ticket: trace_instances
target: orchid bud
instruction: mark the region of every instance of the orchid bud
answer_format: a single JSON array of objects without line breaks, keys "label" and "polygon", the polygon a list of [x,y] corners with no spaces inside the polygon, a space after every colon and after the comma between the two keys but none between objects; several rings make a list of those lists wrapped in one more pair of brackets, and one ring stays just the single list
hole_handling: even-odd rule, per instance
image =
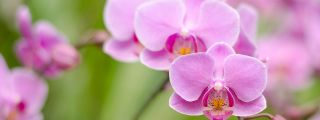
[{"label": "orchid bud", "polygon": [[68,69],[73,67],[79,63],[80,57],[79,59],[79,54],[76,49],[72,46],[68,44],[61,43],[56,45],[55,45],[52,50],[52,55],[53,63],[56,64],[57,64],[57,66],[63,69]]}]

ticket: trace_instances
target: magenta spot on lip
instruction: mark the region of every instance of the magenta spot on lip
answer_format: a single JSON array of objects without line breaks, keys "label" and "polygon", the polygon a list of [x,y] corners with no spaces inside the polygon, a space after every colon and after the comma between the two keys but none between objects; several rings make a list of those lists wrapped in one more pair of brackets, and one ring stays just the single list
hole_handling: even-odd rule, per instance
[{"label": "magenta spot on lip", "polygon": [[142,51],[144,47],[140,42],[137,36],[136,35],[135,33],[132,38],[133,38],[133,41],[136,47],[136,51],[135,52],[136,56],[139,56],[141,51]]},{"label": "magenta spot on lip", "polygon": [[138,44],[140,44],[139,40],[136,35],[135,33],[133,36],[133,38],[134,42]]},{"label": "magenta spot on lip", "polygon": [[24,112],[26,108],[26,104],[22,101],[17,104],[17,108],[19,112]]}]

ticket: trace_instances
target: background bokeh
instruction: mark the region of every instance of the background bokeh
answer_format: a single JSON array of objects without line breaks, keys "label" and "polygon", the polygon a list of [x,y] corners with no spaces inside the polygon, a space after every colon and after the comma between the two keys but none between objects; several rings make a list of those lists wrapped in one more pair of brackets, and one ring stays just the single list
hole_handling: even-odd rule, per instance
[{"label": "background bokeh", "polygon": [[[151,94],[161,83],[166,77],[166,73],[151,70],[139,63],[132,64],[120,63],[105,55],[99,47],[95,46],[88,46],[80,50],[81,56],[81,64],[73,70],[69,71],[58,77],[51,80],[46,79],[49,85],[49,93],[47,101],[43,110],[45,120],[131,120]],[[51,22],[75,44],[88,32],[92,30],[105,30],[102,19],[103,8],[105,4],[106,0],[28,0],[24,1],[16,0],[0,0],[0,51],[11,68],[17,67],[21,66],[14,53],[14,47],[15,43],[20,37],[17,28],[15,18],[15,13],[18,6],[22,4],[28,5],[32,14],[33,21],[46,20]],[[203,117],[189,117],[178,113],[168,107],[168,100],[173,90],[168,89],[160,94],[151,104],[142,116],[141,120],[191,120],[195,119],[199,120],[206,119]],[[319,96],[320,88],[320,82],[317,80],[311,87],[301,92],[297,93],[295,100],[302,104],[312,101]],[[262,22],[262,26],[259,31],[268,31],[271,27]]]}]

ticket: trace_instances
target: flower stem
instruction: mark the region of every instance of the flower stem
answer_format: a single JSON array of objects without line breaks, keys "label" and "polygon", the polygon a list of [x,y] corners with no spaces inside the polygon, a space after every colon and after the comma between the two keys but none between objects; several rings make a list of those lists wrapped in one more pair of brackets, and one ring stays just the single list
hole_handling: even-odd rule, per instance
[{"label": "flower stem", "polygon": [[261,114],[251,115],[253,116],[242,117],[238,116],[238,120],[251,120],[259,118],[266,118],[270,120],[272,120],[274,116],[270,114],[266,113],[259,113]]},{"label": "flower stem", "polygon": [[78,50],[87,46],[92,45],[102,45],[106,40],[110,38],[110,36],[108,32],[101,30],[96,30],[98,31],[91,32],[83,37],[79,42],[74,45]]},{"label": "flower stem", "polygon": [[163,80],[159,86],[153,91],[151,95],[146,101],[143,105],[135,115],[133,120],[139,120],[139,119],[144,112],[152,102],[166,87],[166,86],[169,82],[169,76],[167,75],[165,79],[166,80]]}]

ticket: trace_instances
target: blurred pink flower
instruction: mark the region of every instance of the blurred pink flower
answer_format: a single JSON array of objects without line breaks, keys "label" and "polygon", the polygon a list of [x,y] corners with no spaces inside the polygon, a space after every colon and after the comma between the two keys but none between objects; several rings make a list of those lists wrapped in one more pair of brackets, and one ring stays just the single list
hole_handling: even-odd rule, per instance
[{"label": "blurred pink flower", "polygon": [[310,57],[307,48],[303,45],[301,41],[295,39],[290,36],[284,35],[276,35],[269,38],[265,38],[259,42],[258,49],[258,53],[259,57],[264,58],[268,58],[267,64],[269,69],[269,79],[268,88],[271,89],[277,88],[281,88],[285,87],[291,89],[296,89],[303,88],[307,86],[311,80],[312,69],[312,65]]},{"label": "blurred pink flower", "polygon": [[254,46],[253,41],[254,40],[256,36],[258,16],[257,13],[254,8],[245,4],[243,4],[238,7],[238,11],[240,15],[240,34],[237,41],[233,47],[235,49],[236,53],[250,56],[254,56],[255,54],[256,47]]},{"label": "blurred pink flower", "polygon": [[134,14],[138,6],[148,0],[108,0],[105,6],[104,13],[104,21],[105,25],[109,31],[110,31],[113,36],[113,38],[109,39],[104,45],[104,52],[109,55],[113,58],[120,61],[125,62],[134,62],[138,60],[139,60],[139,56],[141,51],[144,49],[143,47],[138,40],[135,34],[133,26],[134,20]]},{"label": "blurred pink flower", "polygon": [[6,64],[1,55],[0,58],[0,78],[1,76],[0,83],[1,81],[0,88],[0,119],[3,120],[42,120],[43,118],[41,112],[43,106],[46,99],[48,89],[46,83],[33,72],[27,69],[19,68],[15,69],[11,71],[7,68]]},{"label": "blurred pink flower", "polygon": [[292,9],[296,9],[296,8],[309,3],[316,1],[317,0],[226,0],[229,4],[235,7],[244,3],[247,4],[251,5],[258,9],[259,13],[263,16],[268,18],[275,19],[283,18],[283,15],[292,10]]},{"label": "blurred pink flower", "polygon": [[[305,4],[299,5],[299,7],[293,11],[292,15],[288,18],[286,22],[288,23],[286,27],[288,28],[285,30],[291,31],[293,36],[296,34],[295,36],[299,37],[302,41],[304,41],[308,48],[311,54],[312,59],[314,67],[319,70],[320,70],[320,56],[319,52],[320,48],[320,33],[319,35],[320,29],[320,18],[320,3],[318,0],[317,2],[319,3],[315,3],[316,1],[313,2],[309,2],[309,4]],[[291,20],[292,22],[291,21],[290,23],[290,19],[294,19],[296,20]],[[299,35],[301,36],[296,36]]]},{"label": "blurred pink flower", "polygon": [[16,52],[18,57],[22,63],[26,66],[34,69],[38,71],[42,72],[46,75],[51,76],[55,76],[63,70],[68,69],[76,65],[79,61],[79,57],[78,53],[74,47],[67,42],[65,37],[58,32],[50,23],[43,21],[37,22],[34,28],[32,26],[31,16],[29,10],[26,6],[21,6],[17,13],[17,19],[20,30],[22,36],[21,40],[17,43]]},{"label": "blurred pink flower", "polygon": [[297,0],[289,0],[287,1],[292,1],[290,5],[291,5],[290,9],[287,10],[287,14],[284,14],[285,17],[281,24],[284,25],[281,27],[283,27],[281,32],[288,33],[300,40],[304,40],[308,37],[307,36],[312,34],[312,32],[310,34],[309,31],[313,31],[313,30],[314,29],[309,27],[316,26],[319,24],[320,14],[319,13],[320,9],[320,5],[314,0],[303,0],[305,1]]},{"label": "blurred pink flower", "polygon": [[226,0],[227,2],[228,3],[233,6],[236,7],[239,5],[244,3],[247,4],[251,5],[258,9],[259,13],[263,15],[263,16],[277,18],[274,16],[280,16],[278,15],[282,14],[284,7],[285,4],[284,3],[285,0]]},{"label": "blurred pink flower", "polygon": [[259,60],[253,57],[237,54],[234,51],[228,44],[222,43],[216,43],[205,53],[197,53],[181,57],[174,61],[169,71],[170,79],[171,84],[175,92],[170,99],[170,107],[183,114],[190,115],[200,115],[205,114],[210,120],[221,119],[226,120],[230,115],[243,116],[248,116],[256,114],[260,112],[266,108],[266,102],[264,97],[262,94],[266,86],[267,80],[267,67]]},{"label": "blurred pink flower", "polygon": [[[320,45],[320,35],[318,34],[320,31],[320,17],[320,1],[316,0],[270,0],[272,1],[257,0],[256,2],[261,4],[263,6],[277,6],[276,8],[270,9],[272,19],[276,19],[280,20],[277,24],[277,30],[271,34],[281,34],[285,36],[290,36],[296,40],[302,42],[298,44],[304,45],[308,51],[312,59],[313,65],[316,69],[320,69],[320,54],[318,54],[319,49]],[[246,1],[240,0],[241,2],[252,3],[253,0]],[[277,13],[281,15],[281,17],[277,17]],[[255,8],[261,9],[261,7],[257,7]],[[273,5],[277,3],[279,5]],[[264,17],[264,14],[260,15]]]},{"label": "blurred pink flower", "polygon": [[152,69],[161,70],[167,70],[171,62],[176,58],[183,55],[199,52],[203,52],[214,43],[222,41],[230,44],[234,44],[239,34],[240,28],[239,16],[237,12],[223,1],[207,0],[155,0],[142,4],[137,10],[135,16],[135,21],[134,26],[136,34],[141,43],[146,49],[141,54],[141,62]]}]

